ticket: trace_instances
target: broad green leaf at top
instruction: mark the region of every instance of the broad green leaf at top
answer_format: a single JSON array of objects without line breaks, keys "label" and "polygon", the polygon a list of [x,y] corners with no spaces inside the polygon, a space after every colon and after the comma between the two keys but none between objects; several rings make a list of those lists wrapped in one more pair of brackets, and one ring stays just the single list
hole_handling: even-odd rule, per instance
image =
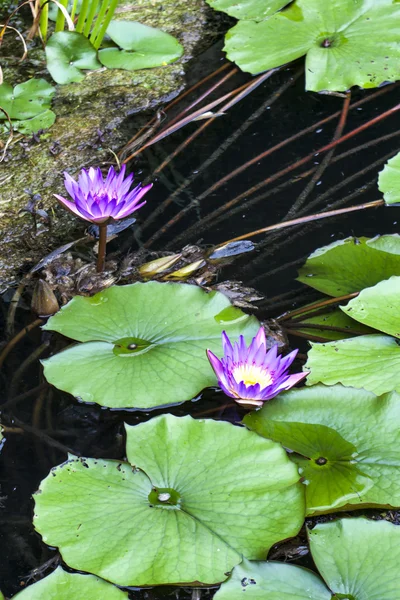
[{"label": "broad green leaf at top", "polygon": [[106,48],[99,51],[99,59],[106,67],[133,70],[163,66],[175,61],[182,56],[184,49],[177,39],[171,35],[158,29],[133,21],[116,20],[110,22],[107,33],[110,37],[122,50],[115,48]]},{"label": "broad green leaf at top", "polygon": [[80,82],[84,77],[82,70],[95,70],[100,68],[101,66],[97,59],[96,51],[88,39],[82,34],[75,31],[60,31],[51,36],[46,45],[46,51],[47,67],[52,77],[57,83],[62,84],[76,82]]},{"label": "broad green leaf at top", "polygon": [[198,286],[174,283],[147,282],[123,286],[114,286],[89,298],[76,296],[47,322],[44,329],[57,331],[63,335],[85,343],[72,346],[44,361],[45,376],[49,382],[87,402],[92,402],[115,408],[133,407],[148,408],[191,400],[206,387],[216,385],[216,379],[206,355],[207,348],[218,355],[222,352],[221,334],[224,329],[233,341],[243,334],[249,343],[260,327],[257,320],[231,305],[226,296],[217,292],[207,293]]},{"label": "broad green leaf at top", "polygon": [[307,380],[307,385],[313,385],[317,383],[323,383],[327,385],[333,385],[337,383],[357,388],[363,388],[379,395],[388,392],[395,391],[400,393],[400,347],[398,339],[386,335],[372,334],[326,343],[319,343],[311,344],[311,348],[308,353],[308,358],[305,368],[310,370]]},{"label": "broad green leaf at top", "polygon": [[398,567],[400,559],[400,527],[385,521],[372,521],[361,517],[344,519],[318,525],[308,532],[311,553],[317,568],[327,584],[337,598],[361,600],[398,600],[400,593],[400,586],[398,574]]},{"label": "broad green leaf at top", "polygon": [[394,275],[400,275],[400,235],[386,235],[370,239],[364,237],[358,238],[352,237],[337,241],[318,249],[310,255],[305,264],[299,271],[299,281],[327,295],[336,297],[360,291]]},{"label": "broad green leaf at top", "polygon": [[227,422],[176,417],[165,414],[136,426],[126,426],[128,463],[110,460],[90,459],[74,459],[54,468],[41,483],[39,492],[35,497],[35,526],[47,544],[58,547],[65,562],[73,568],[90,572],[122,586],[195,583],[213,584],[224,580],[230,570],[242,560],[243,555],[251,559],[264,559],[272,544],[297,534],[304,520],[304,495],[297,469],[280,445]]},{"label": "broad green leaf at top", "polygon": [[213,596],[217,600],[262,600],[399,600],[398,566],[400,558],[400,527],[385,521],[374,521],[363,518],[346,518],[327,523],[319,524],[308,532],[311,553],[317,568],[325,581],[326,585],[319,576],[305,568],[276,562],[254,562],[244,561],[234,569],[229,579],[221,585],[220,590]]},{"label": "broad green leaf at top", "polygon": [[244,422],[250,429],[263,436],[281,444],[295,453],[289,455],[300,467],[305,482],[307,514],[327,513],[340,507],[357,508],[371,506],[400,506],[400,395],[393,393],[378,397],[362,389],[347,388],[340,385],[330,387],[316,385],[282,394],[271,402],[266,403],[260,411],[254,411],[245,417]]},{"label": "broad green leaf at top", "polygon": [[272,15],[291,2],[289,0],[206,0],[209,5],[216,10],[225,12],[229,15],[238,19],[247,20],[261,21]]},{"label": "broad green leaf at top", "polygon": [[[18,600],[68,600],[81,598],[85,600],[128,600],[128,594],[109,583],[92,575],[65,572],[60,566],[54,572],[37,582],[29,586],[12,597]],[[4,599],[0,592],[0,600]]]},{"label": "broad green leaf at top", "polygon": [[295,0],[289,7],[258,23],[254,21],[241,21],[227,33],[225,48],[228,58],[237,63],[242,70],[255,74],[284,64],[306,55],[306,89],[314,91],[344,91],[356,85],[365,88],[377,87],[385,81],[397,81],[400,77],[400,24],[400,4],[391,0],[332,0],[325,2],[318,0]]},{"label": "broad green leaf at top", "polygon": [[383,194],[384,199],[387,205],[395,204],[400,202],[400,152],[386,162],[383,170],[379,173],[378,184],[379,189]]}]

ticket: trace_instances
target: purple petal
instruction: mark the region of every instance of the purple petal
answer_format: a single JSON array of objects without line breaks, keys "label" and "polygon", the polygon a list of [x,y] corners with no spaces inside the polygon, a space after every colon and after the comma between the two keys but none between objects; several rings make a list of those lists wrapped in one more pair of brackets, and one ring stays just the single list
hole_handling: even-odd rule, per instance
[{"label": "purple petal", "polygon": [[61,204],[66,208],[75,214],[79,217],[83,217],[82,216],[80,212],[75,203],[63,197],[56,194],[54,194],[54,195]]},{"label": "purple petal", "polygon": [[303,373],[299,373],[288,376],[285,380],[285,381],[278,385],[277,389],[278,391],[287,390],[291,388],[296,385],[299,381],[303,380],[309,373],[307,372],[301,372]]},{"label": "purple petal", "polygon": [[227,358],[233,358],[233,349],[232,344],[228,336],[224,330],[222,333],[222,342],[224,357]]},{"label": "purple petal", "polygon": [[122,205],[121,209],[117,204],[117,215],[115,218],[121,219],[136,211],[146,204],[146,201],[143,201],[141,204],[132,206],[131,204],[127,206]]}]

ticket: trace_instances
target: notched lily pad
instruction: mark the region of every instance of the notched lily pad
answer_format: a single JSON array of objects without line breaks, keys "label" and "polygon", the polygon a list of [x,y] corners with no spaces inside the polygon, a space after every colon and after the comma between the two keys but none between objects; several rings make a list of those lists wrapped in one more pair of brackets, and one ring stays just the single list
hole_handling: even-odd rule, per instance
[{"label": "notched lily pad", "polygon": [[221,353],[221,333],[224,329],[233,340],[243,333],[249,342],[259,328],[259,321],[232,306],[224,295],[216,292],[208,293],[196,286],[173,283],[147,282],[124,286],[114,286],[90,298],[76,296],[47,322],[44,329],[53,330],[84,343],[71,347],[43,362],[46,379],[55,386],[76,396],[87,402],[92,402],[115,408],[131,407],[148,408],[180,402],[194,398],[203,388],[217,384],[205,352],[208,348],[217,353]]},{"label": "notched lily pad", "polygon": [[181,44],[171,35],[158,29],[133,21],[118,20],[111,22],[107,30],[109,36],[122,50],[115,48],[105,48],[99,51],[99,59],[105,67],[132,70],[162,66],[175,61],[182,56],[184,50]]},{"label": "notched lily pad", "polygon": [[237,63],[242,70],[255,74],[284,64],[306,55],[306,89],[314,91],[332,90],[344,91],[356,85],[365,88],[374,88],[385,82],[398,80],[400,76],[400,53],[398,23],[400,16],[400,4],[391,0],[382,0],[375,2],[368,0],[332,0],[325,2],[318,0],[295,0],[288,8],[259,23],[252,21],[241,21],[227,33],[225,48],[228,58]]},{"label": "notched lily pad", "polygon": [[364,237],[358,238],[351,237],[320,248],[310,255],[305,264],[299,271],[299,281],[327,295],[336,297],[360,291],[394,275],[400,275],[400,235],[385,235],[370,239]]},{"label": "notched lily pad", "polygon": [[[326,312],[318,314],[314,316],[307,317],[307,313],[297,318],[294,323],[296,330],[311,336],[318,336],[330,340],[346,339],[358,334],[365,334],[374,333],[375,331],[353,319],[349,315],[344,313],[340,308],[327,308]],[[306,326],[312,324],[312,328]]]},{"label": "notched lily pad", "polygon": [[[102,598],[109,600],[128,600],[128,594],[109,583],[92,575],[86,575],[75,573],[69,573],[58,567],[53,573],[16,594],[15,599],[22,600],[70,600],[73,598],[83,598],[86,600],[98,600]],[[0,600],[4,600],[2,596],[0,592]]]},{"label": "notched lily pad", "polygon": [[304,520],[304,496],[297,470],[280,445],[230,423],[162,415],[137,426],[126,426],[128,464],[110,460],[74,459],[54,468],[40,486],[39,494],[35,496],[35,526],[47,544],[59,547],[64,560],[71,567],[93,573],[119,585],[136,586],[200,582],[210,584],[225,580],[227,572],[242,560],[242,555],[252,559],[262,559],[275,542],[297,534]]},{"label": "notched lily pad", "polygon": [[82,70],[98,70],[102,65],[98,62],[96,51],[88,39],[83,34],[73,31],[60,31],[52,35],[46,45],[46,49],[47,67],[53,79],[59,84],[63,84],[81,81],[84,77]]},{"label": "notched lily pad", "polygon": [[261,21],[272,15],[291,2],[289,0],[206,0],[209,5],[216,10],[224,12],[233,17],[244,20],[248,20]]},{"label": "notched lily pad", "polygon": [[316,514],[329,512],[340,507],[356,508],[367,506],[400,506],[400,395],[393,393],[378,397],[369,392],[340,386],[328,387],[320,385],[282,394],[272,402],[266,403],[262,409],[246,416],[244,422],[250,429],[281,444],[297,454],[289,456],[300,466],[306,489],[307,514]]},{"label": "notched lily pad", "polygon": [[215,595],[215,600],[243,600],[243,596],[252,600],[326,600],[334,599],[353,600],[398,600],[399,595],[398,574],[398,564],[400,557],[400,527],[384,521],[372,521],[362,518],[349,518],[318,525],[308,532],[310,548],[314,561],[326,584],[314,573],[301,567],[273,562],[254,562],[244,561],[234,569],[228,581],[222,584],[220,589]]}]

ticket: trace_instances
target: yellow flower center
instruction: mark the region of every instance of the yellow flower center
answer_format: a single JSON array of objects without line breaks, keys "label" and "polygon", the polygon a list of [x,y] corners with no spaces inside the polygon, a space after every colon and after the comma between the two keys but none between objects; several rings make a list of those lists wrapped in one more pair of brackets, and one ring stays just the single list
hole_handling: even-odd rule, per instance
[{"label": "yellow flower center", "polygon": [[243,364],[238,366],[233,369],[232,374],[236,382],[239,383],[243,381],[246,386],[251,386],[256,384],[260,384],[261,389],[264,388],[273,383],[273,381],[270,373],[261,367],[256,365]]}]

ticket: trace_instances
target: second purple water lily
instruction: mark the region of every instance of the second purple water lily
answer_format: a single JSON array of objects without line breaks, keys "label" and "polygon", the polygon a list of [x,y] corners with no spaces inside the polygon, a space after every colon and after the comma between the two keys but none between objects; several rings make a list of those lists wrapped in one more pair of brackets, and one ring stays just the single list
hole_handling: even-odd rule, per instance
[{"label": "second purple water lily", "polygon": [[232,344],[226,333],[222,332],[222,340],[224,356],[220,359],[208,349],[207,353],[209,360],[218,380],[218,384],[225,394],[235,399],[236,402],[246,407],[253,408],[261,407],[265,401],[272,399],[283,390],[288,390],[307,376],[307,372],[289,375],[288,370],[297,355],[297,349],[283,357],[277,355],[278,348],[277,344],[267,351],[266,335],[262,326],[248,347],[242,335],[238,341]]}]

